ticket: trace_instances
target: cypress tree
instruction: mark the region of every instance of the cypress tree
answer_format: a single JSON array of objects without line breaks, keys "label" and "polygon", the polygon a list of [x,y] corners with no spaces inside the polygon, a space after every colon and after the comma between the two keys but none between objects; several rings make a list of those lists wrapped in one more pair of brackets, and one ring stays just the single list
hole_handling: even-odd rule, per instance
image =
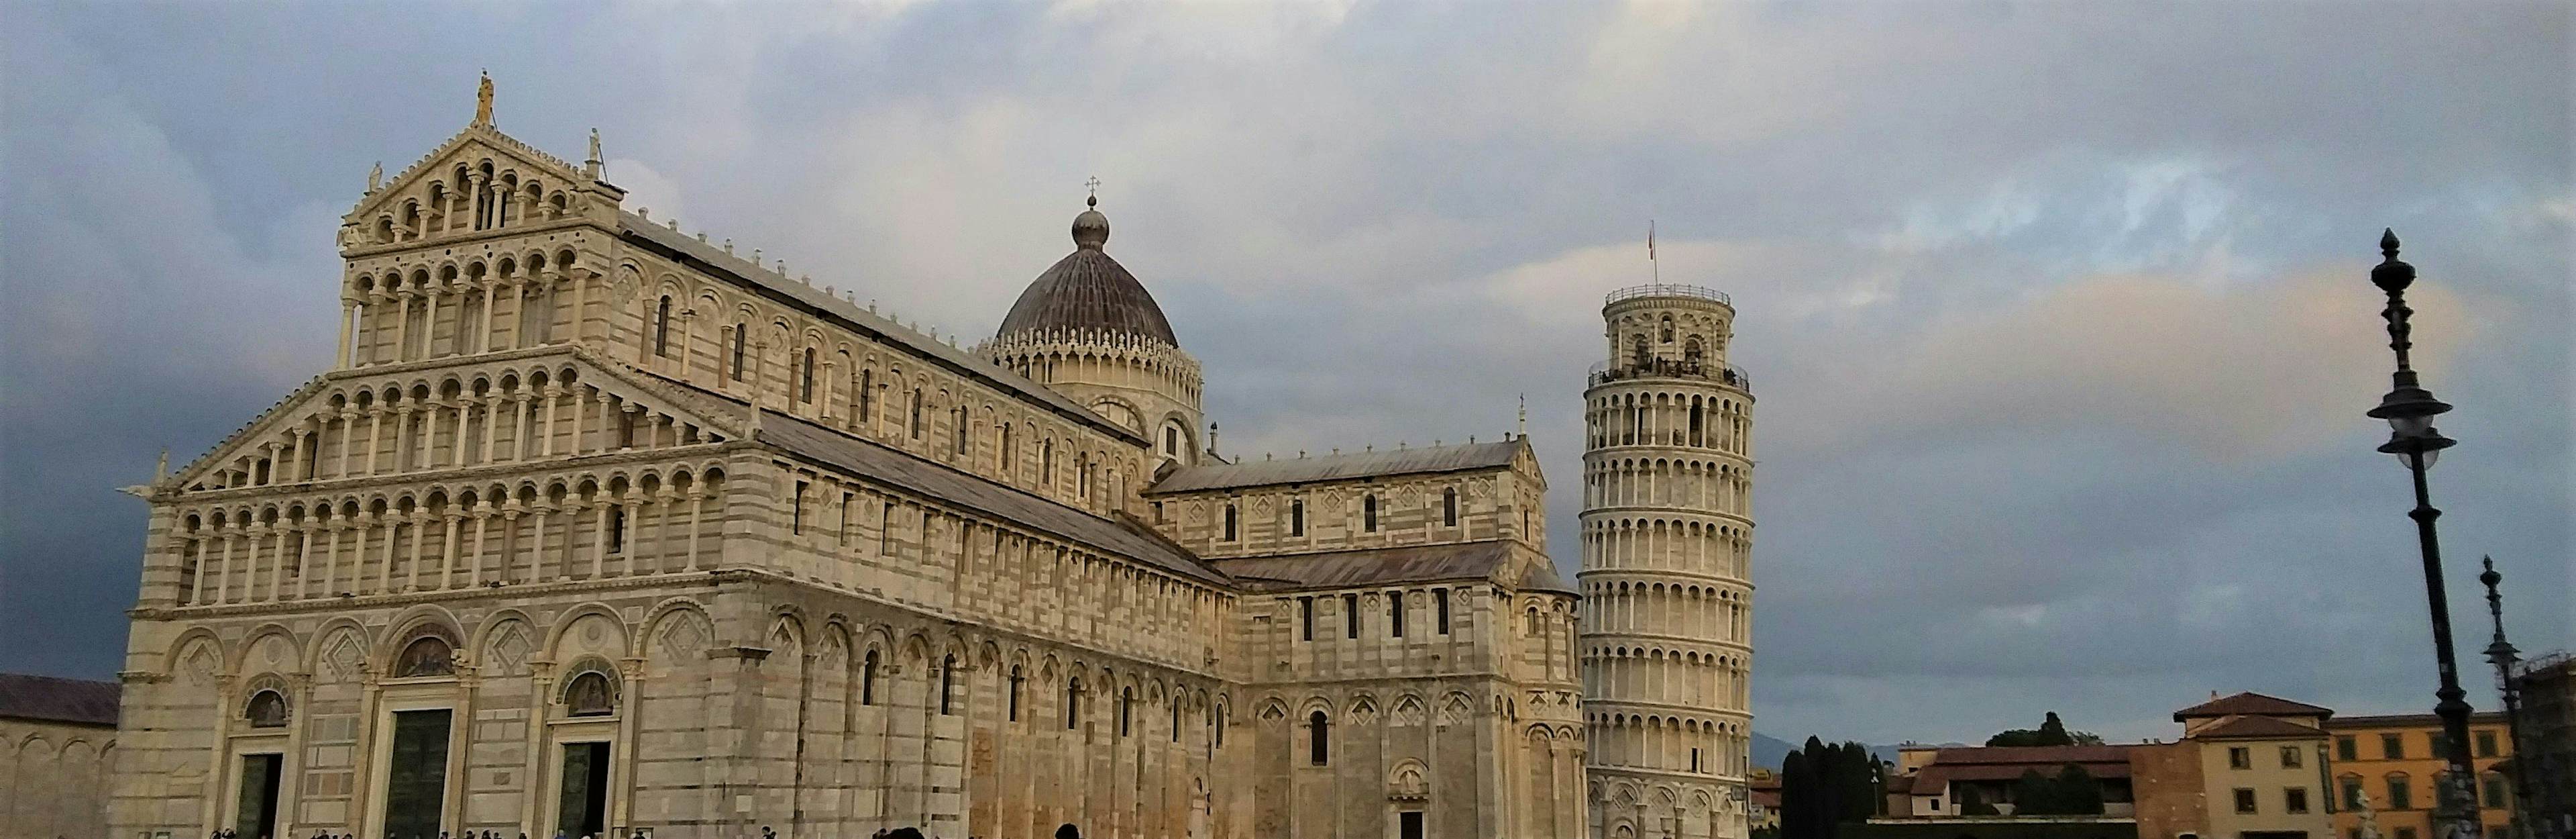
[{"label": "cypress tree", "polygon": [[1814,776],[1805,754],[1799,750],[1791,750],[1783,759],[1781,797],[1781,839],[1816,839],[1809,817],[1808,800],[1813,796]]}]

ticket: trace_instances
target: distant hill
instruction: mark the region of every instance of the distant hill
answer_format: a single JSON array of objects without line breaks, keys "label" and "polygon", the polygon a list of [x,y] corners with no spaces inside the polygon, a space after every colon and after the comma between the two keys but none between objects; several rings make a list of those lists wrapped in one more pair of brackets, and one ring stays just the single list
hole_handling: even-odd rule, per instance
[{"label": "distant hill", "polygon": [[[1796,744],[1756,731],[1751,736],[1751,759],[1756,767],[1775,770],[1779,769],[1787,753],[1799,747],[1805,739],[1802,735]],[[1884,761],[1895,761],[1898,747],[1893,745],[1868,745],[1872,754]]]}]

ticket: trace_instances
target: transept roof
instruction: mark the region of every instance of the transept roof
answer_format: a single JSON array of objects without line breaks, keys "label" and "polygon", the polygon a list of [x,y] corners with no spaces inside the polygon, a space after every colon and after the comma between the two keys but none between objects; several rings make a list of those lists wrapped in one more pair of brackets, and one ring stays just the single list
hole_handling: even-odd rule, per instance
[{"label": "transept roof", "polygon": [[1509,466],[1526,445],[1522,439],[1499,442],[1461,444],[1239,463],[1214,463],[1178,468],[1145,491],[1154,494],[1328,481],[1400,475],[1489,469]]}]

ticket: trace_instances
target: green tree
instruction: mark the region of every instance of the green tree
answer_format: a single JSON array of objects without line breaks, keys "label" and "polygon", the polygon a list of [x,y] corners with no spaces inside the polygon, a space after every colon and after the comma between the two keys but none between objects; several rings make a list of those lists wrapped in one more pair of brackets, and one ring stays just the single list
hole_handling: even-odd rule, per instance
[{"label": "green tree", "polygon": [[[2044,722],[2039,729],[2012,729],[1994,735],[1987,741],[1986,746],[2018,747],[2075,745],[2078,741],[2075,735],[2069,733],[2057,714],[2052,711],[2046,713]],[[2084,732],[2083,736],[2089,738],[2096,744],[2100,743],[2100,738]]]},{"label": "green tree", "polygon": [[2014,815],[2050,815],[2058,813],[2059,797],[2056,781],[2034,769],[2027,769],[2010,787],[2009,796],[2015,806]]},{"label": "green tree", "polygon": [[1780,816],[1781,839],[1818,839],[1811,818],[1811,799],[1817,794],[1815,774],[1803,750],[1792,750],[1783,759]]},{"label": "green tree", "polygon": [[2100,815],[2104,813],[2104,802],[2100,783],[2080,765],[2068,764],[2062,768],[2054,780],[2059,814],[2068,815]]}]

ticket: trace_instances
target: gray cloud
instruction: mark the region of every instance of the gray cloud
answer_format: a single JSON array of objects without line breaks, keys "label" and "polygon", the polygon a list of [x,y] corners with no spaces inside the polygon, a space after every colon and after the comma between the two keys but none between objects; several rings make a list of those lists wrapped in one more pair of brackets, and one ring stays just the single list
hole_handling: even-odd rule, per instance
[{"label": "gray cloud", "polygon": [[[1571,565],[1582,369],[1601,355],[1596,295],[1643,279],[1642,222],[1661,221],[1665,278],[1729,290],[1742,310],[1734,356],[1757,384],[1759,727],[1785,737],[1972,738],[2054,708],[2107,735],[2165,735],[2164,713],[2213,689],[2279,691],[2353,711],[2416,709],[2430,701],[2422,611],[2398,470],[2368,449],[2385,354],[2362,269],[2381,225],[2397,226],[2423,270],[2430,384],[2462,408],[2443,427],[2465,442],[2434,475],[2454,558],[2492,551],[2510,578],[2523,647],[2570,644],[2571,232],[2576,216],[2568,102],[2569,16],[2554,4],[2172,6],[2163,4],[1617,5],[1243,4],[1192,6],[1069,2],[1052,5],[432,6],[395,19],[340,5],[15,7],[0,187],[0,394],[0,564],[0,622],[10,637],[64,640],[0,648],[0,668],[111,673],[140,539],[140,506],[105,489],[139,480],[162,444],[190,457],[322,366],[329,342],[332,227],[375,159],[395,170],[463,124],[479,66],[501,81],[500,125],[523,139],[567,152],[596,124],[634,201],[952,333],[986,331],[1023,284],[1060,254],[1083,176],[1101,175],[1118,256],[1151,286],[1208,372],[1210,404],[1236,456],[1500,435],[1524,393],[1548,471],[1559,561]],[[2465,560],[2453,562],[2454,600],[2471,621]]]}]

